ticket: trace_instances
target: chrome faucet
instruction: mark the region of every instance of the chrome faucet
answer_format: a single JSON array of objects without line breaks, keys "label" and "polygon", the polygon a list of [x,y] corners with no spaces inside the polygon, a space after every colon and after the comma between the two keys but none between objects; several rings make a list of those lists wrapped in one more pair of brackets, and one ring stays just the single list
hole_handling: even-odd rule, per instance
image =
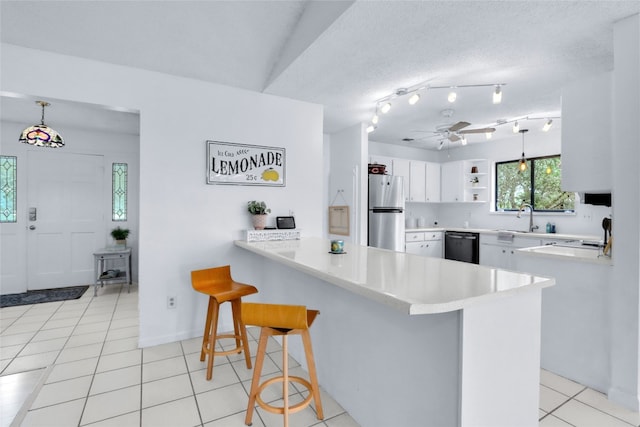
[{"label": "chrome faucet", "polygon": [[525,208],[529,207],[530,211],[529,224],[529,232],[533,232],[535,230],[539,229],[539,226],[535,225],[534,227],[533,222],[533,208],[530,204],[524,203],[523,203],[519,210],[517,214],[517,218],[521,218],[521,212],[523,212]]}]

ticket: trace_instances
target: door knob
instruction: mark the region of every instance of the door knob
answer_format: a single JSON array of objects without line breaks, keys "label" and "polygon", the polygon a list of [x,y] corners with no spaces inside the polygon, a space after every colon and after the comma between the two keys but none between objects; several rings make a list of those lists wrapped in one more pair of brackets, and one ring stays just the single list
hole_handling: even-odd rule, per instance
[{"label": "door knob", "polygon": [[32,225],[30,226],[29,227],[30,230],[35,230],[36,228],[36,226],[34,225]]}]

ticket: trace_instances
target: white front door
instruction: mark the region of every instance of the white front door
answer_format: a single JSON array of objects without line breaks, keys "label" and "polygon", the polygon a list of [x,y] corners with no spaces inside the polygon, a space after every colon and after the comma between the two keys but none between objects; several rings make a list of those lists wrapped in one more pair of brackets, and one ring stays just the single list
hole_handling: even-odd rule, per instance
[{"label": "white front door", "polygon": [[30,290],[89,284],[94,282],[93,252],[104,244],[105,238],[104,224],[103,193],[104,167],[103,156],[67,153],[60,149],[46,149],[28,152],[28,178],[27,207],[29,216],[27,236],[27,288]]}]

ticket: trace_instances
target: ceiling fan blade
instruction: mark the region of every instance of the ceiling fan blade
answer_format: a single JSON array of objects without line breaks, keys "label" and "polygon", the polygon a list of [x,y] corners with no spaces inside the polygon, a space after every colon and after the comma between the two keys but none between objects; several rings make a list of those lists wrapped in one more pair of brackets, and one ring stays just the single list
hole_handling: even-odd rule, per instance
[{"label": "ceiling fan blade", "polygon": [[469,126],[470,124],[470,123],[462,121],[459,121],[461,122],[456,123],[449,128],[449,131],[454,132],[456,132],[465,127]]},{"label": "ceiling fan blade", "polygon": [[479,128],[481,129],[476,129],[462,130],[457,133],[461,134],[467,134],[486,133],[490,133],[495,132],[496,128]]},{"label": "ceiling fan blade", "polygon": [[448,139],[453,142],[460,140],[460,138],[459,136],[455,134],[452,134],[448,136]]}]

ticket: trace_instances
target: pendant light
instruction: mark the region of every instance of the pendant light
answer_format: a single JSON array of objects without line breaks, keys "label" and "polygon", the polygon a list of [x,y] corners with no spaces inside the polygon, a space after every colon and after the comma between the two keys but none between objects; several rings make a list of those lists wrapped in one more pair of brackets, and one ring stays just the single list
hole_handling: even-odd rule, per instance
[{"label": "pendant light", "polygon": [[46,147],[51,147],[55,148],[64,146],[65,144],[63,139],[59,133],[53,129],[44,124],[44,109],[51,104],[44,101],[36,101],[36,104],[40,105],[42,108],[41,124],[28,127],[22,131],[19,142],[26,143],[32,145]]},{"label": "pendant light", "polygon": [[522,129],[518,131],[522,134],[522,155],[520,160],[518,166],[519,171],[522,172],[526,171],[527,167],[527,165],[524,150],[524,134],[529,131],[527,130],[529,129]]}]

